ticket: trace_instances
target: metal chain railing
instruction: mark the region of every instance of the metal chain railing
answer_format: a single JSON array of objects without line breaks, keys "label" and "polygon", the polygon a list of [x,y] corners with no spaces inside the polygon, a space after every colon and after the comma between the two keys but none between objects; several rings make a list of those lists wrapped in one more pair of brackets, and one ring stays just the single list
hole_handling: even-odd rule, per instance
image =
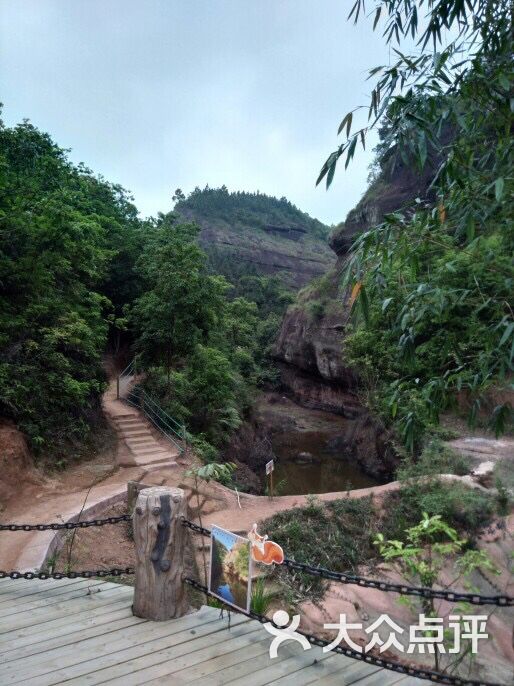
[{"label": "metal chain railing", "polygon": [[[479,605],[514,606],[514,597],[504,595],[490,596],[483,596],[478,594],[441,590],[395,583],[329,570],[325,568],[295,561],[286,557],[282,565],[291,570],[296,570],[316,577],[347,584],[354,584],[363,587],[376,589],[387,592],[395,592],[400,594],[425,598],[433,598],[446,600],[450,602],[466,602],[473,605]],[[210,530],[185,519],[182,520],[183,525],[200,534],[210,536]]]},{"label": "metal chain railing", "polygon": [[[514,606],[514,598],[506,595],[486,596],[474,593],[459,592],[413,586],[368,578],[362,576],[339,572],[285,558],[283,564],[285,568],[298,571],[331,581],[335,581],[346,584],[354,584],[358,586],[423,598],[432,598],[446,600],[450,602],[466,602],[472,605],[483,605],[487,604],[506,607]],[[72,522],[35,524],[0,524],[0,531],[29,531],[68,530],[113,524],[132,520],[131,515],[127,514],[107,518]],[[49,576],[44,573],[20,572],[15,571],[9,572],[0,571],[0,579],[9,576],[13,578],[76,578],[56,572],[57,576]],[[196,533],[208,536],[212,535],[210,530],[184,518],[182,524]],[[25,576],[28,574],[39,574],[44,576]],[[79,572],[69,572],[80,576],[84,575]],[[95,572],[87,572],[90,576],[94,576]]]},{"label": "metal chain railing", "polygon": [[117,568],[94,570],[73,571],[65,572],[34,572],[6,571],[0,570],[0,579],[9,578],[14,580],[21,579],[38,579],[43,580],[54,579],[58,580],[65,579],[104,577],[118,577],[124,575],[131,575],[135,573],[135,569],[130,566],[125,568]]},{"label": "metal chain railing", "polygon": [[[490,682],[473,680],[404,664],[387,658],[359,652],[347,646],[337,645],[331,651],[392,671],[414,677],[431,681],[435,683],[444,684],[451,686],[502,686],[499,684]],[[279,629],[284,627],[278,627],[270,618],[252,611],[248,612],[226,605],[228,609],[263,623],[269,623]],[[331,646],[330,642],[298,629],[296,632],[306,637],[310,644],[320,647]],[[209,592],[208,588],[197,581],[189,578],[184,578],[184,582],[205,594],[216,598],[216,600],[222,602],[219,597]]]},{"label": "metal chain railing", "polygon": [[131,515],[121,515],[102,519],[86,520],[74,522],[55,523],[35,524],[0,524],[0,531],[35,531],[58,530],[70,530],[80,528],[86,528],[94,526],[102,526],[110,524],[116,524],[125,521],[131,521]]},{"label": "metal chain railing", "polygon": [[[21,572],[16,570],[8,571],[0,570],[0,579],[9,578],[14,580],[21,579],[38,579],[43,580],[54,579],[58,580],[63,579],[88,578],[101,577],[118,577],[124,575],[130,575],[135,573],[135,569],[131,567],[113,568],[109,569],[60,572]],[[0,531],[29,531],[66,530],[113,524],[132,520],[132,516],[128,514],[100,519],[86,520],[74,522],[35,524],[0,524]]]},{"label": "metal chain railing", "polygon": [[[337,572],[299,562],[286,558],[283,563],[286,568],[293,569],[325,579],[409,595],[440,598],[454,602],[463,600],[475,605],[490,604],[506,606],[514,606],[514,598],[506,596],[497,596],[491,597],[465,593],[459,593],[395,584]],[[359,652],[347,646],[338,645],[332,648],[334,652],[399,673],[451,686],[501,686],[490,682],[472,680],[403,664],[393,660]],[[134,567],[115,568],[109,569],[89,570],[62,572],[34,572],[6,571],[0,570],[0,579],[8,578],[14,580],[22,579],[31,580],[65,579],[119,577],[123,575],[133,575],[135,571]],[[1,524],[0,531],[35,531],[83,528],[118,523],[132,520],[131,515],[126,514],[114,517],[76,522],[41,524]],[[182,517],[182,524],[196,533],[209,536],[212,531]],[[305,632],[297,631],[306,637],[310,644],[322,647],[328,646],[330,642]],[[248,612],[238,609],[237,612],[262,623],[273,622],[265,616],[252,611]],[[205,594],[218,598],[208,591],[207,587],[190,578],[183,578],[184,582]],[[227,605],[227,609],[235,609]]]}]

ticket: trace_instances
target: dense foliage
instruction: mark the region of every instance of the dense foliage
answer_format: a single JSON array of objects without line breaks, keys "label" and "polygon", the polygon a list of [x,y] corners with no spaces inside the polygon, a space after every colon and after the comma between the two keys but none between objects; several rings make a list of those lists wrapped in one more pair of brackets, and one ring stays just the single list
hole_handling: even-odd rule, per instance
[{"label": "dense foliage", "polygon": [[[357,239],[345,282],[352,290],[351,300],[358,317],[346,349],[368,383],[370,402],[390,421],[396,423],[408,449],[415,452],[427,427],[438,422],[441,411],[458,404],[468,406],[471,423],[485,414],[498,434],[510,427],[513,406],[502,396],[495,400],[491,390],[508,386],[514,351],[514,317],[512,308],[514,236],[512,204],[514,189],[512,130],[513,105],[511,4],[505,0],[436,1],[382,0],[376,3],[375,26],[380,24],[381,14],[387,16],[384,34],[396,57],[393,64],[371,70],[377,81],[371,95],[368,124],[352,133],[355,110],[345,116],[340,127],[347,139],[328,159],[319,175],[330,185],[338,160],[345,157],[346,167],[372,126],[380,126],[382,135],[378,161],[379,173],[397,157],[422,170],[429,160],[437,161],[431,192],[434,201],[421,197],[412,207],[400,209]],[[402,43],[418,38],[421,51],[408,56],[401,51]],[[364,9],[364,0],[356,0],[352,13],[356,21]],[[443,36],[451,37],[444,45]]]},{"label": "dense foliage", "polygon": [[[13,128],[0,127],[0,414],[15,420],[36,447],[54,448],[65,438],[84,437],[99,407],[99,395],[104,386],[105,378],[101,368],[101,355],[105,349],[108,332],[107,316],[118,316],[107,296],[114,298],[113,275],[118,268],[119,244],[129,245],[137,234],[138,224],[135,209],[122,189],[97,178],[85,167],[71,165],[63,151],[48,137],[26,122]],[[117,291],[126,299],[130,296],[130,286],[126,279]]]},{"label": "dense foliage", "polygon": [[[142,221],[125,190],[98,177],[82,165],[74,165],[50,137],[26,122],[13,128],[0,127],[0,415],[13,419],[28,436],[34,448],[43,449],[46,455],[70,452],[69,440],[81,442],[100,419],[100,398],[107,382],[101,359],[108,348],[117,352],[120,342],[134,344],[148,372],[146,387],[176,418],[186,423],[206,457],[213,458],[222,442],[241,422],[254,386],[274,380],[274,371],[267,356],[282,313],[292,297],[279,278],[234,273],[235,286],[214,272],[214,266],[197,242],[199,227],[173,213]],[[230,194],[231,201],[246,203],[250,198],[256,208],[265,197],[251,194]],[[289,212],[299,212],[285,201],[272,201]]]},{"label": "dense foliage", "polygon": [[[137,337],[136,345],[149,371],[145,384],[147,389],[173,417],[185,423],[195,435],[198,449],[210,460],[216,455],[216,450],[231,431],[239,426],[250,401],[251,388],[271,378],[266,353],[278,321],[277,315],[264,307],[260,317],[259,305],[240,296],[233,297],[231,286],[224,277],[209,273],[206,253],[200,249],[196,241],[199,229],[196,225],[183,223],[175,214],[163,215],[149,227],[144,249],[136,267],[143,284],[142,294],[137,298],[131,311],[131,321]],[[261,277],[253,288],[264,292],[269,280]]]}]

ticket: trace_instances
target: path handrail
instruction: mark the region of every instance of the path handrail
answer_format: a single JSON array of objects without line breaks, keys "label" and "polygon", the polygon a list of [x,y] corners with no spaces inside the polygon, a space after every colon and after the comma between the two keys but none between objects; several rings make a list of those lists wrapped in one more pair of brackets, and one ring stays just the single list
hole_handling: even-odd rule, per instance
[{"label": "path handrail", "polygon": [[[129,393],[123,400],[134,407],[140,410],[163,435],[164,435],[176,446],[181,454],[185,451],[187,437],[185,427],[181,427],[181,432],[177,431],[171,424],[170,420],[175,421],[153,400],[151,405],[147,399],[137,392],[138,389],[132,389]],[[174,422],[179,426],[178,422]]]},{"label": "path handrail", "polygon": [[169,423],[175,425],[177,428],[178,432],[181,432],[184,426],[181,424],[167,413],[143,388],[141,396],[144,398],[145,404],[147,403],[151,405],[155,410],[159,414]]},{"label": "path handrail", "polygon": [[137,376],[137,355],[131,361],[117,377],[116,382],[116,387],[117,399],[126,402],[142,412],[161,433],[173,443],[180,453],[186,452],[187,444],[187,432],[184,424],[180,423],[168,414],[153,397],[149,396],[147,392],[141,387],[129,388],[129,383]]}]

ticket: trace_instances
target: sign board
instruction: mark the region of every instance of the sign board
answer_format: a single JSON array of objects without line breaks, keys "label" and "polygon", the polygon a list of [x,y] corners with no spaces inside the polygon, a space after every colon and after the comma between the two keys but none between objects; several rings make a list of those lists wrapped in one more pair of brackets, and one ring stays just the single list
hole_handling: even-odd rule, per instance
[{"label": "sign board", "polygon": [[266,463],[266,475],[270,475],[274,470],[274,460],[270,460],[270,461]]},{"label": "sign board", "polygon": [[216,526],[211,527],[211,550],[209,583],[208,587],[209,593],[220,599],[225,603],[246,612],[250,611],[252,572],[252,561],[250,540]]}]

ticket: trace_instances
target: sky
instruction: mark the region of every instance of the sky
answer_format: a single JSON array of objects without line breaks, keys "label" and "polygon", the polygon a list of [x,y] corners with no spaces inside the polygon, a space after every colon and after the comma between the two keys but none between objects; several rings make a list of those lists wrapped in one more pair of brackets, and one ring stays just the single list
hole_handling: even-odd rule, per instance
[{"label": "sky", "polygon": [[380,33],[373,33],[369,18],[355,26],[346,19],[352,0],[0,0],[0,96],[5,124],[14,125],[26,117],[64,148],[71,148],[71,160],[84,163],[100,175],[131,190],[142,217],[171,210],[173,192],[178,186],[187,194],[196,186],[226,186],[231,190],[259,191],[291,200],[296,206],[328,224],[341,222],[365,190],[373,140],[364,153],[361,149],[346,173],[340,168],[329,191],[314,183],[323,162],[341,140],[336,130],[346,111],[368,101],[367,69],[389,61]]}]

